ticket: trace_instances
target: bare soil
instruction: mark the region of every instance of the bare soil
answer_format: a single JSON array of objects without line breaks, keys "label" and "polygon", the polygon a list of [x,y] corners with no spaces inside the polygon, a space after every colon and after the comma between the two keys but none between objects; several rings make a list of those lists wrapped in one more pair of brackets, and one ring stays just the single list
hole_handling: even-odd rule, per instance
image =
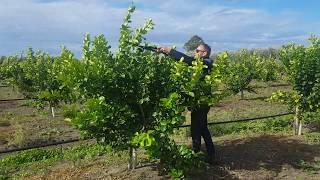
[{"label": "bare soil", "polygon": [[[314,145],[306,143],[302,137],[287,135],[275,134],[253,134],[246,137],[242,136],[232,136],[216,141],[217,154],[219,158],[220,164],[213,166],[208,166],[202,169],[192,171],[186,179],[194,179],[198,180],[207,179],[285,179],[319,179],[320,172],[312,172],[304,170],[299,163],[301,161],[308,163],[313,163],[320,160],[320,145]],[[105,161],[101,158],[91,162],[87,162],[82,165],[75,166],[65,163],[59,164],[49,169],[45,174],[28,177],[28,179],[119,179],[171,179],[168,175],[163,174],[157,162],[153,162],[147,161],[144,157],[140,160],[140,164],[137,169],[130,171],[127,170],[127,165],[124,161],[110,165],[106,165]]]},{"label": "bare soil", "polygon": [[57,113],[57,117],[52,118],[49,110],[38,110],[30,105],[27,100],[25,101],[12,101],[0,102],[0,151],[10,149],[21,147],[32,146],[46,144],[55,142],[60,141],[74,139],[80,137],[79,133],[66,122],[59,111]]},{"label": "bare soil", "polygon": [[[216,146],[218,159],[221,164],[214,166],[210,166],[192,171],[186,179],[289,179],[320,179],[320,172],[307,170],[301,166],[301,162],[311,164],[320,162],[320,144],[310,144],[302,137],[279,134],[266,134],[259,133],[248,135],[231,135],[218,138],[214,138]],[[79,133],[64,121],[62,116],[57,112],[58,117],[54,119],[50,118],[50,114],[43,114],[43,111],[38,111],[22,102],[0,102],[0,150],[22,146],[34,145],[51,142],[75,138],[79,137]],[[170,176],[164,174],[157,162],[153,162],[147,161],[143,155],[140,155],[140,165],[134,170],[128,172],[126,162],[120,162],[106,163],[107,157],[101,157],[75,165],[69,162],[60,162],[47,168],[45,172],[38,174],[32,174],[25,179],[115,179],[170,179]],[[231,99],[223,102],[211,111],[211,115],[215,115],[225,113],[225,118],[234,111],[236,114],[247,109],[257,111],[260,115],[260,111],[255,110],[257,103],[253,104],[249,101],[256,101],[250,99],[235,101]],[[274,107],[270,106],[270,112],[274,112]],[[189,139],[182,143],[191,144]],[[280,108],[281,106],[276,106],[280,111],[285,110]],[[253,97],[258,101],[261,100],[257,97]],[[21,141],[20,144],[12,144]],[[16,138],[20,136],[20,140]]]}]

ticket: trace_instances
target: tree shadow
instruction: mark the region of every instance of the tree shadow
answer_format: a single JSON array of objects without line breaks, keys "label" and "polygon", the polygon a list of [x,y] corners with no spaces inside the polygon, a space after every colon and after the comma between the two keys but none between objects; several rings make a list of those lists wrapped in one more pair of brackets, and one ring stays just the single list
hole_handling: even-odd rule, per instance
[{"label": "tree shadow", "polygon": [[209,166],[209,165],[201,169],[199,169],[195,170],[189,174],[186,178],[186,179],[193,180],[204,180],[221,179],[235,180],[239,179],[238,177],[231,173],[230,172],[229,170],[222,166]]},{"label": "tree shadow", "polygon": [[5,110],[13,108],[16,108],[18,104],[16,101],[3,101],[5,102],[1,102],[0,105],[0,112],[5,112]]},{"label": "tree shadow", "polygon": [[267,85],[256,85],[252,86],[252,88],[257,89],[261,89],[271,87],[288,87],[292,85],[285,83],[272,84],[274,83],[267,83]]},{"label": "tree shadow", "polygon": [[260,96],[262,97],[258,97],[244,98],[239,100],[245,101],[243,100],[248,101],[261,100],[263,101],[271,97],[269,96]]},{"label": "tree shadow", "polygon": [[286,136],[272,135],[262,135],[257,137],[250,137],[242,139],[226,141],[222,145],[216,146],[216,147],[222,162],[222,166],[230,170],[237,170],[256,171],[262,169],[266,169],[267,171],[271,171],[275,174],[279,174],[282,170],[283,166],[287,166],[288,165],[297,170],[302,168],[299,162],[303,161],[307,163],[313,163],[316,157],[320,157],[320,145],[313,145],[307,144],[297,139],[291,138]]}]

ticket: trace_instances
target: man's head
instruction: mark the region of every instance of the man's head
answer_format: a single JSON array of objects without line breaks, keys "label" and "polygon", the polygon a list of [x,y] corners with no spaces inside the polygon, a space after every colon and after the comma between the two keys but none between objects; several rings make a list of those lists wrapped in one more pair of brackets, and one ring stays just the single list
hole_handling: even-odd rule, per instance
[{"label": "man's head", "polygon": [[211,49],[209,45],[204,43],[205,44],[200,44],[195,50],[195,54],[198,55],[203,58],[208,58],[210,57]]}]

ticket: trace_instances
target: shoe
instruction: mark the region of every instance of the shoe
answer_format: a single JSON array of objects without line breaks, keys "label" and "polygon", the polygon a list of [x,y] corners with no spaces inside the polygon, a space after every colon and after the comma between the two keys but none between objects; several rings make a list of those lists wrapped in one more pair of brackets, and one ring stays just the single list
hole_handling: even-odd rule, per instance
[{"label": "shoe", "polygon": [[217,160],[213,157],[208,156],[208,157],[205,158],[204,162],[205,162],[211,165],[215,166],[216,165],[220,165],[221,163],[221,162]]}]

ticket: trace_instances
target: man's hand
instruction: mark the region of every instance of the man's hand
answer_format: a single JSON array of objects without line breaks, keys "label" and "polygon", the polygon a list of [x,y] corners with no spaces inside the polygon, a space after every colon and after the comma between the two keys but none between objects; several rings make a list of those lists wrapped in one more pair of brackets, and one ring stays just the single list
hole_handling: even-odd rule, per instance
[{"label": "man's hand", "polygon": [[157,53],[161,53],[168,54],[171,52],[172,48],[171,47],[161,46],[157,48],[156,51]]}]

